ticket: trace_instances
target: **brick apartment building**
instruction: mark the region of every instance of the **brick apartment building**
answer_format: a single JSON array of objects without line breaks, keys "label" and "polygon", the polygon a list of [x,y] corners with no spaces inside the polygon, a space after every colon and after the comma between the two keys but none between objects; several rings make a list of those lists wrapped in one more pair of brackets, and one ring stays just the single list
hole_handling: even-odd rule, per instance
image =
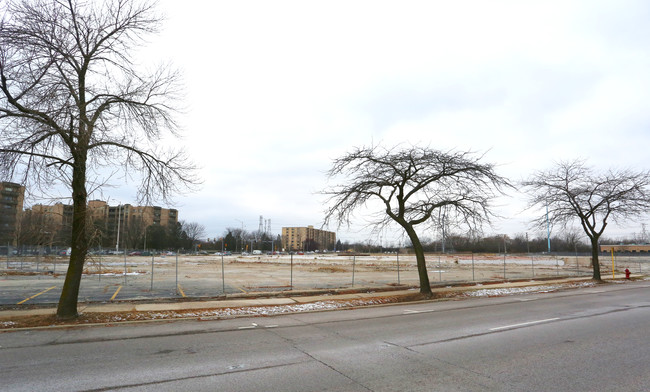
[{"label": "brick apartment building", "polygon": [[[129,204],[114,206],[110,206],[105,201],[93,200],[88,202],[88,215],[90,224],[95,227],[95,232],[98,228],[101,234],[98,239],[97,233],[90,234],[93,245],[113,246],[117,241],[118,227],[121,235],[121,247],[128,239],[135,241],[135,237],[143,236],[147,227],[154,226],[161,226],[167,228],[174,225],[178,222],[178,211],[174,209],[167,209],[155,206],[133,206]],[[64,238],[69,238],[71,227],[73,211],[73,206],[60,203],[52,205],[36,204],[28,211],[36,222],[42,222],[47,225],[48,230],[55,231],[58,242],[65,243]]]},{"label": "brick apartment building", "polygon": [[5,246],[16,246],[16,233],[19,226],[23,208],[25,187],[22,185],[10,182],[0,182],[0,245]]},{"label": "brick apartment building", "polygon": [[330,250],[334,249],[336,242],[336,234],[333,232],[316,229],[312,226],[305,227],[282,227],[282,248],[287,251],[315,251]]}]

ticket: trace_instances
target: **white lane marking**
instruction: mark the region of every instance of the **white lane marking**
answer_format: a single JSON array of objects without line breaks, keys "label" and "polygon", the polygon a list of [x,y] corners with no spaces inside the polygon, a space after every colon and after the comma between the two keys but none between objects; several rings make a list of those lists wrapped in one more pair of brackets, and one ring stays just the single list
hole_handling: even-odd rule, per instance
[{"label": "white lane marking", "polygon": [[[260,326],[256,323],[251,323],[251,325],[249,326],[244,326],[238,327],[239,330],[252,329],[259,327]],[[265,328],[275,328],[279,326],[280,325],[273,324],[275,325],[267,325],[263,327]]]},{"label": "white lane marking", "polygon": [[492,328],[491,327],[490,331],[494,331],[499,330],[512,328],[529,325],[547,322],[552,321],[559,320],[559,318],[549,318],[551,319],[538,320],[527,322],[498,327]]},{"label": "white lane marking", "polygon": [[406,310],[402,313],[405,314],[414,314],[423,313],[434,312],[434,310],[419,310],[421,311],[415,310]]}]

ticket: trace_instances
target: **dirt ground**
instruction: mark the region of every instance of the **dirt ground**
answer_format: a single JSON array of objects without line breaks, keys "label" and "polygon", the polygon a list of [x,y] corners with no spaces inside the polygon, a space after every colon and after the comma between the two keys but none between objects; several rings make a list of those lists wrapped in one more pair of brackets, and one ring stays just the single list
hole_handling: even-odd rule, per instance
[{"label": "dirt ground", "polygon": [[[238,256],[169,256],[153,258],[153,278],[163,280],[178,276],[184,287],[191,288],[194,281],[223,279],[227,285],[243,292],[276,289],[304,289],[384,285],[391,284],[419,285],[415,256],[408,255],[384,254],[363,255],[310,254],[306,255]],[[537,278],[564,276],[591,276],[590,257],[583,256],[507,255],[484,254],[480,255],[433,255],[427,255],[427,266],[431,283]],[[112,257],[102,259],[94,258],[87,265],[87,273],[98,274],[103,267],[105,274],[109,270],[116,275],[131,274],[144,281],[150,280],[152,273],[152,257],[127,256],[125,269],[125,257]],[[648,269],[647,261],[639,262],[637,258],[620,259],[616,261],[615,272],[621,274],[626,267],[640,273]],[[600,262],[602,275],[611,274],[611,262],[604,256]]]},{"label": "dirt ground", "polygon": [[[123,281],[142,288],[159,287],[177,289],[176,285],[182,285],[183,296],[205,296],[208,287],[214,295],[248,292],[366,287],[393,285],[420,285],[414,255],[381,254],[363,255],[315,254],[302,255],[219,256],[214,255],[120,256],[92,256],[86,261],[85,278],[97,278],[108,284],[113,281],[117,284]],[[592,276],[590,257],[582,256],[476,254],[429,254],[426,259],[430,284],[499,280],[532,279],[566,276]],[[0,273],[6,275],[39,275],[64,276],[67,266],[67,260],[61,257],[38,260],[32,257],[0,262]],[[650,271],[650,258],[617,256],[615,260],[615,274],[623,274],[626,267],[636,274]],[[612,262],[606,255],[600,258],[601,272],[604,277],[612,275]]]}]

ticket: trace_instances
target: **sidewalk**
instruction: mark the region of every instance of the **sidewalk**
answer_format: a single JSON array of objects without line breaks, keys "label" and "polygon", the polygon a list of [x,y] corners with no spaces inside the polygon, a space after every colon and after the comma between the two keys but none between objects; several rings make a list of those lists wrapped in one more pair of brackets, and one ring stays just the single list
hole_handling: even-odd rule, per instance
[{"label": "sidewalk", "polygon": [[[383,298],[404,298],[408,296],[413,296],[419,293],[418,288],[392,287],[375,288],[367,288],[345,289],[325,292],[321,291],[311,296],[309,292],[294,293],[288,292],[260,293],[229,296],[222,300],[199,300],[180,302],[139,303],[135,302],[84,304],[79,304],[79,314],[124,313],[136,313],[175,311],[187,311],[196,310],[276,306],[304,304],[332,301],[350,301]],[[576,277],[546,280],[531,280],[495,283],[487,282],[475,282],[463,284],[431,286],[435,298],[452,297],[481,290],[502,290],[540,286],[557,286],[583,284],[591,281],[591,277]],[[0,320],[4,321],[22,317],[37,316],[53,316],[56,312],[56,307],[18,310],[0,310]]]}]

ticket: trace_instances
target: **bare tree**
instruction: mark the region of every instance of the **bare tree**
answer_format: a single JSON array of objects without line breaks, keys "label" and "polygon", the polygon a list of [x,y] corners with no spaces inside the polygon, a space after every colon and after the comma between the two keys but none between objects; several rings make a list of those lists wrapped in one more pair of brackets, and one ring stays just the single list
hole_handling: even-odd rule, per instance
[{"label": "bare tree", "polygon": [[446,209],[445,219],[462,223],[471,229],[479,229],[493,217],[490,206],[492,199],[510,184],[506,179],[496,174],[493,165],[480,163],[481,157],[469,152],[443,152],[421,147],[387,149],[382,147],[361,147],[335,160],[328,174],[330,178],[343,177],[343,183],[323,192],[330,197],[328,202],[331,206],[326,211],[325,224],[333,220],[350,225],[352,212],[375,201],[380,202],[380,211],[371,222],[371,226],[380,227],[395,222],[404,229],[413,246],[417,261],[421,294],[432,295],[426,267],[423,247],[415,226],[427,223],[438,216],[433,214],[435,210]]},{"label": "bare tree", "polygon": [[182,230],[185,234],[187,239],[191,246],[198,242],[201,238],[205,236],[206,231],[205,226],[196,222],[192,222],[180,221]]},{"label": "bare tree", "polygon": [[115,167],[122,167],[126,178],[141,176],[142,183],[139,189],[139,201],[147,203],[154,199],[168,200],[171,195],[195,182],[191,165],[182,151],[164,150],[157,146],[166,130],[176,135],[173,101],[179,96],[179,78],[176,72],[162,65],[152,72],[141,71],[133,61],[131,54],[146,34],[156,32],[162,19],[154,14],[153,2],[135,0],[89,1],[67,0],[10,0],[6,3],[4,19],[0,23],[0,123],[2,135],[0,142],[0,173],[7,178],[22,176],[24,182],[30,181],[44,191],[62,183],[69,188],[72,196],[73,214],[70,263],[57,310],[59,318],[77,317],[77,300],[84,262],[88,251],[87,202],[88,194],[107,184],[116,173]]},{"label": "bare tree", "polygon": [[533,222],[539,227],[545,227],[548,223],[564,227],[577,220],[590,240],[592,256],[593,279],[601,281],[599,258],[599,240],[610,220],[618,222],[636,218],[650,210],[650,171],[635,172],[631,170],[610,170],[604,173],[599,173],[585,165],[584,161],[557,162],[550,170],[536,172],[523,184],[530,196],[530,207],[543,207],[544,213]]},{"label": "bare tree", "polygon": [[31,210],[26,210],[21,215],[21,220],[20,225],[17,225],[18,229],[16,233],[18,240],[17,242],[18,246],[31,245],[52,245],[57,235],[62,229],[59,224],[57,225],[42,212]]}]

